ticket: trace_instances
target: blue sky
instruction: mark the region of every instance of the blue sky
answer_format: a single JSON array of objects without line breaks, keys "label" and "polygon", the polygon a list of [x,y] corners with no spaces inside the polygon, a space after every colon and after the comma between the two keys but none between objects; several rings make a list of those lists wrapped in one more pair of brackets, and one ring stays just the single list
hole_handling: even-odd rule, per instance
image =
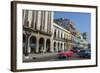
[{"label": "blue sky", "polygon": [[91,39],[90,41],[91,37],[90,39],[91,25],[91,14],[89,13],[84,13],[80,12],[82,13],[78,12],[64,12],[54,11],[54,19],[61,18],[67,18],[74,22],[75,24],[76,30],[80,31],[81,32],[87,32],[88,36],[88,40],[90,43]]}]

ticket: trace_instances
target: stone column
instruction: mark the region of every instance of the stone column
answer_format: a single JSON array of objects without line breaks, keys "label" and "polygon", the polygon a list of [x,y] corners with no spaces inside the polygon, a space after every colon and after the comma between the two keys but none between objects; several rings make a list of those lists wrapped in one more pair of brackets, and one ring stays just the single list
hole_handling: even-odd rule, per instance
[{"label": "stone column", "polygon": [[47,22],[48,18],[48,13],[49,12],[45,11],[45,20],[44,18],[45,24],[45,32],[47,32],[47,24],[48,26]]},{"label": "stone column", "polygon": [[63,52],[64,51],[65,51],[66,48],[64,48],[64,43],[62,43]]},{"label": "stone column", "polygon": [[26,11],[24,10],[21,12],[23,13],[22,18],[22,23],[24,26],[25,19],[25,15]]},{"label": "stone column", "polygon": [[28,36],[28,44],[27,42],[28,46],[28,53],[32,52],[31,51],[30,44],[30,38]]},{"label": "stone column", "polygon": [[38,15],[37,24],[37,29],[40,30],[41,20],[41,11],[38,11]]},{"label": "stone column", "polygon": [[38,11],[34,10],[32,12],[32,20],[31,25],[33,29],[36,29],[36,24],[37,26],[36,22],[37,24],[37,12]]},{"label": "stone column", "polygon": [[52,10],[51,13],[51,27],[50,27],[51,29],[51,33],[53,33],[54,29],[53,24],[54,23],[53,20],[53,15],[54,17],[53,13],[54,14]]},{"label": "stone column", "polygon": [[46,47],[46,39],[44,37],[44,42],[43,53],[46,52],[47,48]]},{"label": "stone column", "polygon": [[53,39],[50,39],[50,52],[54,52],[54,48],[53,45],[54,47],[53,43]]},{"label": "stone column", "polygon": [[39,51],[39,38],[37,36],[36,45],[36,53],[40,52]]},{"label": "stone column", "polygon": [[58,42],[56,42],[56,49],[58,53]]},{"label": "stone column", "polygon": [[[61,41],[61,31],[59,31],[59,38]],[[60,44],[61,46],[61,43]]]},{"label": "stone column", "polygon": [[23,25],[25,25],[25,27],[28,19],[28,10],[23,10],[23,11],[25,15],[23,17]]},{"label": "stone column", "polygon": [[29,25],[27,26],[31,27],[32,17],[32,11],[30,9],[28,12],[28,17]]},{"label": "stone column", "polygon": [[42,28],[41,26],[43,33],[45,30],[45,22],[44,24],[45,18],[44,20],[45,16],[44,12],[46,11],[42,11],[42,17],[41,22]]}]

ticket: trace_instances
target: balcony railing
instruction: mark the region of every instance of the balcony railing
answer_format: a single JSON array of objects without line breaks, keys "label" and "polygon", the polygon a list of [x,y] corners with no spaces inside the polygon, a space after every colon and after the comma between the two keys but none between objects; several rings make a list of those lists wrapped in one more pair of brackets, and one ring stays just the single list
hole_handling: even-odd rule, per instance
[{"label": "balcony railing", "polygon": [[39,30],[37,31],[41,34],[42,34],[50,36],[52,35],[52,32],[47,32]]},{"label": "balcony railing", "polygon": [[30,27],[24,26],[23,25],[23,30],[31,32],[33,32],[37,33],[38,32],[37,29],[34,29]]},{"label": "balcony railing", "polygon": [[23,26],[23,30],[31,32],[43,34],[49,36],[53,35],[52,34],[52,32],[47,32],[39,30],[35,28],[35,29],[31,27]]}]

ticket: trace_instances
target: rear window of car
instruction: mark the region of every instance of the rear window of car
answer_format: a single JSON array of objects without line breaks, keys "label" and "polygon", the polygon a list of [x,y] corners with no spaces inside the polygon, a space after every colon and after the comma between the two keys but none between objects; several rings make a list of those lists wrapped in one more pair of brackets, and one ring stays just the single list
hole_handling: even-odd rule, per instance
[{"label": "rear window of car", "polygon": [[80,52],[85,52],[85,50],[80,50]]}]

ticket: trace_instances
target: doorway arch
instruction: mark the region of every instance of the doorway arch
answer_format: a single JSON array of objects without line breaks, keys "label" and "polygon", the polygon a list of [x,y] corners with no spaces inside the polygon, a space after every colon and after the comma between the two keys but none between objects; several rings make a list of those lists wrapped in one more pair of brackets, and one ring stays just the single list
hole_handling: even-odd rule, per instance
[{"label": "doorway arch", "polygon": [[39,41],[39,51],[40,53],[44,51],[44,38],[40,38]]},{"label": "doorway arch", "polygon": [[46,46],[47,52],[50,52],[50,48],[51,50],[50,45],[50,39],[47,39],[46,42]]},{"label": "doorway arch", "polygon": [[31,36],[30,39],[30,43],[31,53],[35,53],[36,51],[36,37],[35,36]]}]

